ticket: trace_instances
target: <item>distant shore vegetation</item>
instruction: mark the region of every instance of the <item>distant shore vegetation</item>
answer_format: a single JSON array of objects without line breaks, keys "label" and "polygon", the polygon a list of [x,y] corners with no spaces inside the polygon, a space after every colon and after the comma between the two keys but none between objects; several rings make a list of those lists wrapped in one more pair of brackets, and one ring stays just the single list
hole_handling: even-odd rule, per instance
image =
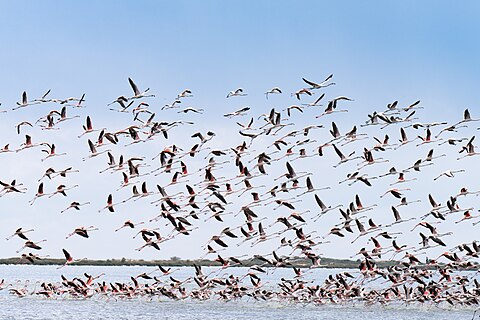
[{"label": "distant shore vegetation", "polygon": [[[154,260],[132,259],[123,258],[119,259],[93,260],[87,259],[72,264],[72,265],[91,266],[155,266],[159,265],[166,266],[191,266],[195,265],[204,266],[213,266],[217,267],[222,265],[218,261],[203,259],[182,259],[179,257],[174,256],[167,260]],[[0,259],[0,265],[64,265],[64,259],[55,259],[45,258],[32,262],[24,258],[16,257]],[[327,258],[322,258],[320,268],[359,268],[360,260],[337,259]],[[293,258],[288,261],[289,263],[282,267],[290,267],[307,268],[311,266],[311,261],[300,258]],[[266,267],[274,267],[274,264],[267,264],[263,261],[259,259],[254,258],[252,259],[241,260],[241,264],[231,265],[241,267],[248,267],[256,265],[262,265]],[[397,261],[385,261],[377,263],[381,267],[386,267],[395,265]]]}]

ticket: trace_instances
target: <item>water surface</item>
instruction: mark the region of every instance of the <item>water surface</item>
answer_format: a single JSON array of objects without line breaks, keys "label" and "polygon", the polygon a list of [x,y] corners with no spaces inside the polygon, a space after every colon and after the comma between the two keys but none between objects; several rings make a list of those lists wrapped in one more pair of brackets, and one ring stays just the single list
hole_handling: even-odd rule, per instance
[{"label": "water surface", "polygon": [[[0,290],[0,319],[48,319],[65,320],[74,318],[85,319],[244,319],[257,319],[354,319],[358,320],[377,319],[472,319],[474,308],[427,305],[411,305],[395,304],[384,306],[380,305],[366,306],[362,301],[343,305],[324,305],[297,303],[290,303],[279,301],[257,301],[251,298],[226,302],[220,300],[216,297],[206,301],[200,301],[188,299],[176,301],[162,297],[148,298],[120,299],[97,297],[89,299],[69,299],[57,298],[49,299],[36,295],[31,295],[21,298],[9,294],[8,289]],[[82,276],[84,272],[94,275],[106,273],[100,280],[111,282],[130,282],[130,277],[145,272],[152,272],[156,267],[132,266],[70,266],[57,270],[55,266],[9,265],[1,265],[0,276],[13,286],[23,286],[27,279],[31,290],[41,282],[61,282],[60,275],[64,275],[69,279]],[[267,274],[261,276],[265,288],[275,289],[280,278],[293,278],[292,269],[270,269]],[[334,269],[316,269],[305,273],[304,279],[321,283],[329,274],[347,271],[354,273],[356,270]],[[194,272],[193,267],[179,267],[171,276],[182,280],[192,276]],[[229,274],[241,276],[247,272],[248,268],[231,268],[219,271],[218,276]],[[203,267],[204,274],[215,272],[210,276],[216,276],[219,268]],[[196,285],[192,282],[185,285],[191,289]],[[161,272],[151,274],[161,277]],[[138,280],[143,283],[149,280]]]}]

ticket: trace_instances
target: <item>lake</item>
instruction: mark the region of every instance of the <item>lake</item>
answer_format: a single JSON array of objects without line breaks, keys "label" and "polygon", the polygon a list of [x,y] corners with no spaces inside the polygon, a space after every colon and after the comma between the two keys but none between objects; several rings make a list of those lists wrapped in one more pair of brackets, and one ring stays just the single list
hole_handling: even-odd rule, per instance
[{"label": "lake", "polygon": [[[366,306],[363,302],[356,302],[343,305],[319,305],[311,303],[291,303],[273,300],[265,301],[257,301],[251,298],[246,298],[227,302],[221,301],[215,296],[205,301],[188,299],[180,300],[171,300],[164,297],[151,299],[143,297],[131,299],[116,299],[97,296],[89,299],[79,299],[59,298],[47,299],[38,295],[30,295],[20,298],[10,294],[6,285],[23,287],[27,279],[29,290],[38,289],[41,281],[60,283],[62,274],[69,279],[76,277],[83,277],[84,272],[94,275],[105,273],[98,281],[117,282],[131,282],[130,277],[154,271],[156,267],[130,266],[70,266],[60,269],[55,266],[9,265],[0,265],[0,279],[4,278],[6,284],[0,292],[0,319],[54,319],[58,320],[75,318],[86,319],[247,319],[346,319],[350,318],[361,319],[472,319],[474,308],[455,307],[413,304],[409,305],[399,304]],[[281,277],[292,279],[294,275],[291,269],[268,269],[267,273],[260,275],[265,288],[275,289]],[[355,275],[357,270],[335,269],[316,269],[305,272],[304,280],[320,284],[329,274],[347,271]],[[223,276],[228,273],[238,276],[244,275],[249,268],[229,268],[225,270],[209,267],[202,267],[204,274],[212,273],[209,277]],[[175,279],[184,280],[194,275],[194,267],[180,267],[171,274]],[[152,274],[168,282],[168,278],[157,271]],[[197,286],[193,281],[185,285],[187,289]],[[142,284],[153,280],[138,279]]]}]

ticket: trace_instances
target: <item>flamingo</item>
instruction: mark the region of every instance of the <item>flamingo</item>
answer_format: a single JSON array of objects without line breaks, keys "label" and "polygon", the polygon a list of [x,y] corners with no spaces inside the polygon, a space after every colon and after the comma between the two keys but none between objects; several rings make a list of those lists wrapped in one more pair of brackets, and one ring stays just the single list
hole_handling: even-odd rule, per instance
[{"label": "flamingo", "polygon": [[419,144],[417,144],[417,147],[424,144],[435,142],[441,141],[443,139],[432,140],[431,137],[431,133],[430,128],[427,128],[426,132],[426,136],[425,137],[419,136],[417,137],[423,141]]},{"label": "flamingo", "polygon": [[268,99],[268,95],[271,94],[280,94],[282,93],[281,89],[277,87],[274,87],[268,91],[264,93],[266,97],[267,101]]},{"label": "flamingo", "polygon": [[46,240],[47,239],[36,242],[32,242],[34,241],[28,240],[26,241],[23,247],[16,251],[18,253],[22,251],[23,249],[28,247],[29,248],[37,250],[41,250],[43,248],[39,246],[40,243],[48,241]]},{"label": "flamingo", "polygon": [[72,201],[69,206],[61,211],[62,214],[68,210],[73,208],[74,209],[78,211],[80,210],[80,206],[89,205],[90,203],[91,202],[87,202],[81,203],[76,201]]},{"label": "flamingo", "polygon": [[32,143],[32,139],[30,135],[25,135],[25,143],[22,143],[19,149],[16,150],[17,153],[23,150],[27,149],[32,148],[43,145],[48,145],[45,143],[38,143],[36,144]]},{"label": "flamingo", "polygon": [[414,181],[418,180],[416,179],[418,178],[406,179],[405,178],[404,172],[400,172],[398,178],[396,182],[390,184],[390,186],[392,186],[398,184]]},{"label": "flamingo", "polygon": [[191,112],[199,114],[203,114],[204,110],[205,109],[199,108],[198,108],[189,107],[185,108],[177,112],[178,113],[186,113],[184,114]]},{"label": "flamingo", "polygon": [[149,97],[154,97],[156,96],[152,94],[150,95],[145,94],[149,91],[149,89],[148,87],[145,91],[141,92],[131,78],[128,78],[129,83],[135,95],[127,99],[129,100],[142,98]]},{"label": "flamingo", "polygon": [[193,97],[192,91],[189,89],[184,89],[182,92],[177,95],[177,99],[179,99],[189,97]]},{"label": "flamingo", "polygon": [[45,94],[40,97],[40,98],[32,100],[35,102],[42,102],[40,103],[50,102],[51,100],[52,99],[47,99],[47,96],[50,94],[51,90],[49,90],[51,89],[47,90]]},{"label": "flamingo", "polygon": [[26,126],[27,125],[33,128],[33,126],[30,122],[26,121],[23,121],[21,122],[16,125],[17,133],[20,134],[21,128],[22,126]]},{"label": "flamingo", "polygon": [[58,156],[64,156],[67,154],[65,153],[56,153],[55,150],[55,144],[51,144],[51,145],[47,143],[46,145],[47,145],[49,149],[44,149],[41,151],[47,153],[47,155],[46,157],[41,159],[42,162],[50,158]]},{"label": "flamingo", "polygon": [[345,112],[349,112],[346,109],[336,110],[338,100],[347,100],[351,101],[352,100],[346,97],[341,97],[330,101],[329,102],[326,109],[325,109],[323,113],[315,117],[316,118],[320,118],[326,115],[333,114],[331,113]]},{"label": "flamingo", "polygon": [[90,155],[89,156],[82,159],[84,161],[86,161],[88,159],[99,156],[100,155],[107,152],[111,152],[111,150],[110,149],[101,151],[102,152],[98,152],[96,146],[95,148],[95,144],[89,139],[88,138],[88,143],[90,151]]},{"label": "flamingo", "polygon": [[416,219],[415,217],[410,218],[406,220],[402,219],[398,210],[393,206],[391,208],[394,215],[395,221],[392,223],[388,225],[385,226],[388,227],[398,224],[410,221]]},{"label": "flamingo", "polygon": [[386,195],[390,193],[391,194],[395,197],[399,199],[403,196],[402,195],[401,191],[407,191],[411,190],[410,188],[406,188],[402,189],[393,188],[388,190],[385,193],[380,196],[380,198],[382,198]]},{"label": "flamingo", "polygon": [[472,122],[480,121],[480,119],[475,119],[471,118],[470,112],[469,112],[468,108],[464,110],[463,118],[464,119],[454,125],[455,126],[456,126],[463,123]]},{"label": "flamingo", "polygon": [[98,211],[99,213],[106,209],[113,213],[115,211],[114,208],[112,193],[111,195],[110,193],[107,199],[107,205]]},{"label": "flamingo", "polygon": [[68,168],[61,170],[57,172],[53,172],[52,175],[52,177],[58,177],[56,176],[66,177],[67,173],[77,173],[80,171],[76,169],[74,171],[73,167],[68,167]]},{"label": "flamingo", "polygon": [[310,193],[316,191],[322,190],[326,190],[331,189],[329,186],[321,188],[314,188],[314,187],[309,176],[308,178],[307,176],[306,181],[306,186],[307,190],[306,191],[302,193],[297,195],[297,197],[303,196],[305,194]]},{"label": "flamingo", "polygon": [[348,156],[345,156],[338,148],[335,144],[332,144],[332,147],[333,145],[335,151],[340,158],[340,162],[332,167],[336,168],[343,163],[360,158],[362,157],[360,156],[352,157],[355,153],[355,151],[351,152]]},{"label": "flamingo", "polygon": [[10,183],[7,183],[0,181],[0,185],[4,186],[3,187],[3,188],[0,192],[0,197],[1,197],[8,193],[14,192],[19,193],[25,193],[26,188],[18,188],[18,187],[23,185],[23,183],[17,184],[16,185],[16,180],[14,180]]},{"label": "flamingo", "polygon": [[433,179],[435,181],[441,177],[444,176],[451,178],[453,178],[454,177],[456,173],[465,172],[464,168],[459,170],[447,170],[441,173],[440,175]]},{"label": "flamingo", "polygon": [[41,182],[38,187],[37,192],[34,197],[29,203],[31,205],[33,205],[37,199],[44,196],[49,195],[49,194],[44,193],[44,191],[43,182]]},{"label": "flamingo", "polygon": [[90,227],[79,227],[75,228],[73,232],[67,235],[66,238],[67,239],[76,234],[84,238],[89,238],[89,236],[88,232],[91,231],[97,230],[99,229],[93,226],[88,226]]},{"label": "flamingo", "polygon": [[64,255],[66,260],[64,264],[56,268],[59,269],[60,269],[70,264],[78,262],[85,260],[86,260],[86,258],[78,259],[73,259],[73,258],[69,252],[65,249],[62,249]]},{"label": "flamingo", "polygon": [[[352,130],[345,134],[344,139],[345,140],[347,140],[347,142],[343,143],[342,146],[349,144],[355,141],[366,139],[369,138],[365,135],[367,134],[357,134],[357,128],[355,125],[352,129]],[[363,136],[361,139],[360,136]]]},{"label": "flamingo", "polygon": [[458,160],[463,159],[463,158],[472,156],[479,155],[480,153],[475,152],[475,148],[473,144],[473,139],[474,141],[475,137],[474,135],[469,141],[466,146],[462,147],[460,153],[465,151],[467,153],[463,156],[456,159]]},{"label": "flamingo", "polygon": [[144,224],[145,222],[141,221],[143,222],[134,223],[130,220],[126,220],[123,225],[113,231],[117,232],[122,229],[127,227],[132,229],[135,228],[136,225]]},{"label": "flamingo", "polygon": [[459,196],[464,196],[468,195],[473,194],[477,195],[480,194],[480,191],[472,191],[474,192],[468,191],[469,190],[465,187],[462,187],[460,191],[455,197],[455,198]]},{"label": "flamingo", "polygon": [[[318,215],[317,218],[317,219],[319,218],[326,213],[337,208],[341,207],[341,205],[333,206],[335,207],[330,206],[326,206],[323,202],[318,196],[316,193],[314,196],[315,200],[321,211]],[[316,221],[315,219],[314,221]]]},{"label": "flamingo", "polygon": [[414,109],[423,109],[423,107],[419,105],[421,101],[419,100],[418,100],[414,102],[407,106],[408,107],[403,108],[403,112],[404,111],[406,112]]},{"label": "flamingo", "polygon": [[66,197],[67,195],[65,191],[66,191],[70,190],[79,186],[80,185],[75,185],[67,188],[65,185],[62,184],[57,187],[56,191],[50,194],[49,197],[50,198],[57,194],[61,194]]},{"label": "flamingo", "polygon": [[[457,224],[465,220],[472,220],[480,217],[480,215],[472,215],[470,212],[470,210],[464,211],[462,219],[459,220],[455,222]],[[476,225],[478,222],[474,223],[471,225]]]},{"label": "flamingo", "polygon": [[76,115],[72,117],[67,117],[67,107],[65,106],[63,106],[61,110],[58,114],[60,117],[57,122],[58,123],[73,119],[80,117],[79,115]]},{"label": "flamingo", "polygon": [[229,92],[227,95],[227,99],[228,98],[236,96],[245,96],[248,94],[245,94],[242,88],[238,88],[234,90]]},{"label": "flamingo", "polygon": [[308,79],[302,78],[302,79],[306,84],[310,85],[312,90],[315,89],[319,89],[333,85],[335,85],[335,83],[333,82],[327,82],[329,81],[333,78],[333,74],[331,74],[325,78],[326,79],[319,83],[316,83],[312,81],[306,80]]},{"label": "flamingo", "polygon": [[21,102],[16,102],[17,106],[17,107],[12,108],[12,110],[16,110],[22,108],[32,105],[38,104],[41,102],[39,101],[35,101],[29,102],[27,98],[27,94],[25,90],[24,92],[23,90]]},{"label": "flamingo", "polygon": [[296,97],[298,99],[296,100],[301,100],[301,96],[306,94],[307,95],[311,96],[315,93],[312,93],[310,89],[304,88],[303,88],[299,90],[291,94],[291,95]]},{"label": "flamingo", "polygon": [[16,229],[14,233],[6,238],[6,240],[10,240],[12,238],[16,236],[20,237],[20,238],[28,241],[29,240],[27,236],[25,236],[26,233],[34,231],[34,229],[23,230],[23,228],[21,227],[17,229]]},{"label": "flamingo", "polygon": [[376,163],[382,163],[389,162],[389,160],[387,159],[380,158],[374,159],[372,152],[372,151],[365,148],[364,147],[363,157],[365,161],[365,163],[361,163],[357,165],[357,166],[359,170],[367,166],[372,165]]},{"label": "flamingo", "polygon": [[402,206],[406,206],[412,203],[417,203],[422,201],[420,200],[408,201],[406,197],[403,197],[402,199],[401,197],[400,204],[397,205],[397,207]]},{"label": "flamingo", "polygon": [[396,150],[401,147],[413,141],[409,140],[404,129],[400,127],[401,139],[399,139],[400,145],[393,150]]},{"label": "flamingo", "polygon": [[87,116],[86,119],[86,125],[83,125],[83,128],[84,132],[77,137],[80,138],[86,134],[88,134],[94,132],[105,130],[105,128],[99,129],[93,129],[92,122],[90,116]]}]

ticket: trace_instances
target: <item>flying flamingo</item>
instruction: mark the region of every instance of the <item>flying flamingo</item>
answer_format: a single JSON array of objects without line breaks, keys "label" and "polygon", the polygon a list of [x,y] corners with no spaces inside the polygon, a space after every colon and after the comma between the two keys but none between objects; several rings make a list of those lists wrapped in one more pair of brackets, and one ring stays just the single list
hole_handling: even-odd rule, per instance
[{"label": "flying flamingo", "polygon": [[306,84],[310,85],[312,90],[315,89],[319,89],[327,87],[336,84],[333,82],[328,82],[333,78],[333,74],[331,74],[325,78],[326,79],[319,83],[316,83],[312,81],[306,80],[308,79],[302,78],[302,79]]},{"label": "flying flamingo", "polygon": [[144,224],[146,222],[142,222],[134,223],[132,221],[129,220],[125,221],[123,225],[113,231],[117,232],[122,229],[127,227],[132,229],[135,228],[136,225]]},{"label": "flying flamingo", "polygon": [[[475,219],[480,217],[480,215],[472,215],[470,212],[470,210],[464,211],[462,219],[455,222],[457,224],[465,220],[470,220]],[[476,222],[471,225],[475,225],[479,222]]]},{"label": "flying flamingo", "polygon": [[468,108],[464,110],[463,118],[464,119],[454,125],[456,126],[463,123],[472,122],[480,121],[480,119],[475,119],[471,118],[470,112],[469,112]]},{"label": "flying flamingo", "polygon": [[282,93],[281,89],[277,87],[274,87],[268,91],[264,93],[266,97],[267,101],[268,99],[268,95],[271,94],[280,94]]},{"label": "flying flamingo", "polygon": [[44,191],[43,182],[41,182],[38,187],[37,192],[34,197],[29,203],[31,204],[29,205],[33,205],[38,198],[48,195],[49,194],[45,194]]},{"label": "flying flamingo", "polygon": [[372,165],[376,163],[382,163],[389,162],[389,160],[387,159],[380,158],[374,159],[372,152],[372,151],[365,148],[364,149],[363,157],[365,161],[366,162],[358,164],[357,166],[359,170],[367,166]]},{"label": "flying flamingo", "polygon": [[320,209],[321,210],[319,214],[317,215],[317,219],[313,220],[315,221],[318,220],[321,216],[328,212],[337,208],[341,207],[341,205],[338,205],[334,207],[330,206],[327,207],[319,197],[315,194],[314,199],[315,197],[316,202]]},{"label": "flying flamingo", "polygon": [[426,131],[426,135],[425,137],[419,136],[417,137],[423,141],[419,144],[417,144],[417,147],[424,144],[435,142],[441,141],[443,139],[432,140],[431,137],[431,132],[429,128],[428,127]]},{"label": "flying flamingo", "polygon": [[155,97],[155,95],[149,95],[145,94],[149,91],[149,88],[148,88],[143,92],[141,92],[131,78],[128,78],[129,83],[135,95],[127,99],[129,100],[136,99],[147,97]]},{"label": "flying flamingo", "polygon": [[67,117],[67,108],[65,105],[58,114],[60,117],[57,122],[57,124],[61,122],[62,122],[76,118],[81,117],[78,115],[76,115],[72,117]]},{"label": "flying flamingo", "polygon": [[12,110],[16,110],[22,108],[32,105],[38,104],[41,102],[37,101],[29,102],[27,98],[27,94],[26,91],[23,91],[22,96],[22,98],[21,102],[17,102],[17,107],[12,108]]},{"label": "flying flamingo", "polygon": [[390,184],[390,186],[392,186],[398,184],[414,181],[418,180],[416,179],[418,178],[406,179],[405,178],[404,172],[400,172],[398,178],[396,182]]},{"label": "flying flamingo", "polygon": [[463,158],[471,156],[479,155],[480,153],[475,152],[475,148],[473,144],[473,139],[474,141],[475,137],[474,135],[469,141],[466,146],[462,147],[460,153],[465,151],[467,153],[461,157],[457,158],[457,160],[463,159]]},{"label": "flying flamingo", "polygon": [[396,150],[402,146],[403,146],[411,142],[412,142],[412,140],[408,140],[408,138],[404,129],[400,127],[401,139],[399,139],[400,144],[393,150]]},{"label": "flying flamingo", "polygon": [[338,100],[345,100],[352,101],[352,100],[346,97],[339,97],[330,101],[329,102],[326,109],[325,109],[323,113],[315,117],[317,118],[324,117],[322,116],[328,115],[333,113],[344,112],[349,112],[346,109],[336,110]]},{"label": "flying flamingo", "polygon": [[392,223],[388,225],[385,226],[388,227],[398,224],[406,222],[412,220],[416,219],[417,218],[413,217],[409,219],[405,220],[401,218],[399,211],[393,206],[391,208],[394,215],[395,221]]},{"label": "flying flamingo", "polygon": [[32,143],[32,139],[30,135],[25,135],[25,143],[23,143],[21,144],[19,149],[16,150],[16,152],[19,152],[23,150],[35,147],[42,145],[46,145],[46,143],[42,143],[34,144]]},{"label": "flying flamingo", "polygon": [[20,134],[20,131],[22,130],[20,130],[22,126],[26,126],[27,125],[33,128],[33,125],[29,122],[27,121],[23,121],[21,122],[16,125],[17,133]]},{"label": "flying flamingo", "polygon": [[91,158],[96,157],[104,153],[112,151],[110,149],[101,151],[102,152],[98,152],[93,142],[89,139],[88,138],[88,143],[90,151],[90,155],[89,156],[82,159],[84,161]]},{"label": "flying flamingo", "polygon": [[6,240],[10,240],[12,238],[16,236],[20,237],[20,238],[28,241],[29,240],[25,235],[25,233],[34,231],[34,229],[23,230],[22,226],[21,228],[20,226],[13,234],[6,238]]},{"label": "flying flamingo", "polygon": [[237,88],[236,90],[232,91],[231,91],[227,94],[227,98],[233,97],[236,96],[245,96],[248,94],[245,94],[242,88]]},{"label": "flying flamingo", "polygon": [[452,178],[454,177],[456,173],[465,172],[464,168],[459,170],[447,170],[441,173],[440,175],[433,179],[434,181],[438,179],[443,176],[449,177]]},{"label": "flying flamingo", "polygon": [[55,150],[55,144],[51,144],[46,143],[49,149],[44,149],[41,151],[47,153],[47,155],[46,157],[41,159],[42,162],[50,158],[58,156],[63,156],[67,154],[65,153],[56,153]]},{"label": "flying flamingo", "polygon": [[86,202],[82,203],[76,201],[72,201],[69,206],[61,211],[60,213],[63,213],[72,208],[78,211],[80,210],[80,206],[82,206],[90,204],[90,202]]},{"label": "flying flamingo", "polygon": [[112,193],[111,195],[110,193],[107,199],[107,205],[98,211],[99,213],[106,209],[113,213],[115,211],[114,208]]},{"label": "flying flamingo", "polygon": [[66,186],[62,184],[57,187],[56,191],[50,194],[49,197],[50,198],[57,194],[61,194],[66,197],[67,195],[65,191],[66,191],[70,190],[79,186],[80,185],[75,185],[71,187],[67,188]]},{"label": "flying flamingo", "polygon": [[99,229],[93,226],[88,226],[90,227],[79,227],[75,228],[73,232],[67,235],[66,238],[67,239],[76,234],[80,236],[85,238],[89,238],[89,236],[88,232],[91,231],[97,230]]},{"label": "flying flamingo", "polygon": [[67,173],[78,173],[79,171],[80,170],[75,170],[71,167],[68,167],[68,168],[61,170],[57,172],[52,173],[52,178],[59,176],[66,178]]},{"label": "flying flamingo", "polygon": [[92,122],[90,116],[87,116],[86,121],[86,125],[83,125],[83,128],[84,132],[77,137],[80,138],[83,136],[83,135],[98,131],[104,130],[106,128],[98,129],[93,130]]},{"label": "flying flamingo", "polygon": [[388,190],[385,193],[380,196],[380,198],[382,198],[388,194],[390,193],[391,194],[395,197],[399,199],[403,196],[402,195],[401,191],[411,190],[410,188],[406,188],[402,189],[393,188]]},{"label": "flying flamingo", "polygon": [[32,100],[35,102],[39,102],[43,103],[46,102],[50,102],[51,100],[52,99],[47,99],[47,97],[50,93],[51,91],[50,89],[43,95],[42,96],[42,97]]},{"label": "flying flamingo", "polygon": [[2,190],[0,190],[0,197],[4,196],[5,194],[14,192],[19,193],[25,193],[26,188],[18,188],[23,185],[23,183],[17,184],[16,185],[16,180],[14,180],[10,183],[7,183],[0,181],[0,185],[4,186]]},{"label": "flying flamingo", "polygon": [[309,176],[308,178],[307,176],[306,181],[306,191],[302,193],[297,195],[297,197],[303,196],[305,194],[320,190],[324,190],[331,189],[329,186],[321,188],[314,188],[314,187]]},{"label": "flying flamingo", "polygon": [[340,162],[332,167],[336,168],[343,163],[356,159],[361,158],[361,156],[352,157],[353,154],[354,156],[355,151],[351,152],[348,156],[346,156],[337,148],[335,144],[332,144],[332,147],[333,145],[335,151],[340,158]]},{"label": "flying flamingo", "polygon": [[78,262],[85,260],[86,260],[86,258],[78,259],[74,260],[72,256],[70,254],[66,249],[62,249],[64,255],[66,260],[64,264],[56,268],[59,269],[60,269],[70,264]]},{"label": "flying flamingo", "polygon": [[48,240],[43,240],[36,242],[30,241],[32,240],[27,240],[24,245],[23,247],[16,251],[18,253],[22,251],[23,249],[27,247],[33,249],[37,250],[41,250],[43,248],[38,245],[39,244],[46,241]]},{"label": "flying flamingo", "polygon": [[412,203],[417,203],[422,201],[420,200],[408,201],[406,197],[402,197],[404,198],[401,198],[400,203],[395,207],[406,206]]}]

